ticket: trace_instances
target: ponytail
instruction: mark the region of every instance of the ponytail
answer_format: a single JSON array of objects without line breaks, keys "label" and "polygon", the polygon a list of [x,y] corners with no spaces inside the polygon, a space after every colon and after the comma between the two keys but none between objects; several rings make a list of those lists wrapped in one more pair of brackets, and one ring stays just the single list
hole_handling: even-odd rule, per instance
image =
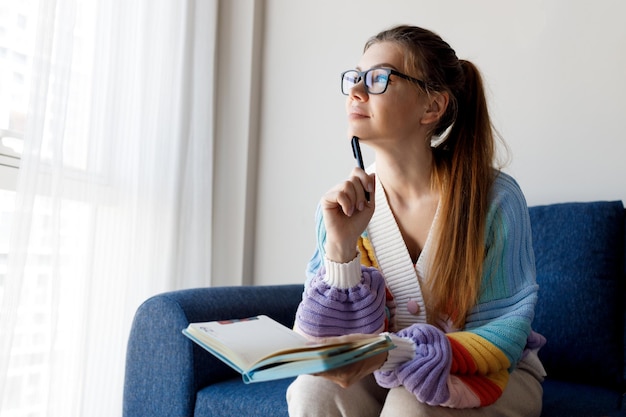
[{"label": "ponytail", "polygon": [[460,327],[464,324],[467,313],[477,300],[481,281],[485,254],[484,237],[490,190],[493,182],[494,137],[488,112],[482,80],[478,69],[469,61],[459,60],[463,83],[454,94],[456,103],[452,110],[456,115],[449,133],[442,144],[433,150],[435,162],[435,177],[441,188],[441,206],[437,245],[431,266],[432,278],[429,288],[432,312],[434,319],[442,313],[450,318],[456,326]]}]

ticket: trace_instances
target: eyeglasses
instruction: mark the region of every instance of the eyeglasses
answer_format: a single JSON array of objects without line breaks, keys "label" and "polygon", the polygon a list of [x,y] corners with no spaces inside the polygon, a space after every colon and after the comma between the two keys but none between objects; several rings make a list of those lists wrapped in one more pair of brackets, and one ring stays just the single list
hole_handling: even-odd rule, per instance
[{"label": "eyeglasses", "polygon": [[423,81],[401,73],[395,70],[387,68],[372,68],[365,71],[350,70],[344,71],[341,75],[341,92],[345,95],[349,95],[351,89],[355,87],[361,80],[364,80],[364,86],[367,93],[375,95],[384,93],[386,90],[389,83],[389,77],[391,74],[413,82],[425,89],[427,84]]}]

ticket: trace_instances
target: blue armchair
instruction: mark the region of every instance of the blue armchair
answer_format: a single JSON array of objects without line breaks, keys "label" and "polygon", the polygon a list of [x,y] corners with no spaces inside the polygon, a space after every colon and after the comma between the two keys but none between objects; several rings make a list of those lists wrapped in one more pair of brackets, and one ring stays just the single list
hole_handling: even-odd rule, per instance
[{"label": "blue armchair", "polygon": [[282,380],[244,385],[240,375],[182,335],[181,331],[191,322],[208,321],[265,314],[288,326],[292,327],[297,305],[302,297],[303,285],[276,286],[219,287],[176,291],[152,297],[140,306],[136,314],[129,339],[124,397],[124,416],[175,416],[179,417],[188,416],[288,416],[284,393],[291,380]]},{"label": "blue armchair", "polygon": [[[539,353],[548,373],[544,386],[543,416],[593,417],[608,416],[626,416],[623,398],[626,388],[624,376],[625,314],[625,240],[624,206],[618,202],[571,203],[534,207],[530,211],[540,292],[533,328],[546,336],[548,343]],[[137,311],[129,338],[124,393],[124,417],[163,416],[187,417],[232,416],[287,416],[285,392],[292,379],[244,385],[239,375],[182,335],[181,330],[191,322],[247,317],[264,313],[291,327],[303,289],[302,285],[203,288],[171,292],[151,297]]]}]

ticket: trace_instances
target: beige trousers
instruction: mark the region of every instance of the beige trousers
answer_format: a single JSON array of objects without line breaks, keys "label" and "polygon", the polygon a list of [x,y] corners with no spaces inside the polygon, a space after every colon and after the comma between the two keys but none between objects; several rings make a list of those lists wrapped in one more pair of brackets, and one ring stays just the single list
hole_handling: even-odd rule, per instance
[{"label": "beige trousers", "polygon": [[345,389],[321,377],[302,375],[291,384],[287,392],[287,400],[290,417],[399,417],[537,417],[541,414],[542,387],[540,381],[530,372],[521,367],[512,373],[503,395],[493,404],[486,407],[471,409],[455,409],[425,405],[418,401],[415,396],[402,387],[387,390],[378,386],[372,376],[365,378],[357,384]]}]

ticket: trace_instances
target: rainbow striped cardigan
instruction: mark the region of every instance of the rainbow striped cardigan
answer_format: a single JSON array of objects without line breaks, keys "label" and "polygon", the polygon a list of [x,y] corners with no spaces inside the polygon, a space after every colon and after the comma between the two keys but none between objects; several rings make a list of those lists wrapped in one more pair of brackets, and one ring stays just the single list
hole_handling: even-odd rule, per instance
[{"label": "rainbow striped cardigan", "polygon": [[531,330],[538,289],[535,278],[535,267],[529,215],[525,199],[516,181],[500,171],[495,179],[490,198],[490,206],[486,223],[484,272],[478,302],[469,313],[463,329],[453,330],[443,325],[436,327],[426,323],[426,311],[420,288],[428,274],[426,261],[433,239],[429,236],[417,263],[412,262],[389,207],[381,184],[377,182],[376,211],[359,242],[360,258],[352,266],[340,265],[343,271],[334,271],[338,266],[324,260],[325,229],[320,209],[317,213],[317,250],[308,264],[304,295],[296,316],[295,328],[309,337],[323,337],[352,333],[373,333],[388,330],[398,337],[410,340],[414,349],[410,358],[391,369],[377,371],[375,375],[379,385],[390,388],[402,385],[427,404],[459,408],[479,407],[491,404],[500,397],[513,370],[527,350],[537,350],[546,340]]}]

